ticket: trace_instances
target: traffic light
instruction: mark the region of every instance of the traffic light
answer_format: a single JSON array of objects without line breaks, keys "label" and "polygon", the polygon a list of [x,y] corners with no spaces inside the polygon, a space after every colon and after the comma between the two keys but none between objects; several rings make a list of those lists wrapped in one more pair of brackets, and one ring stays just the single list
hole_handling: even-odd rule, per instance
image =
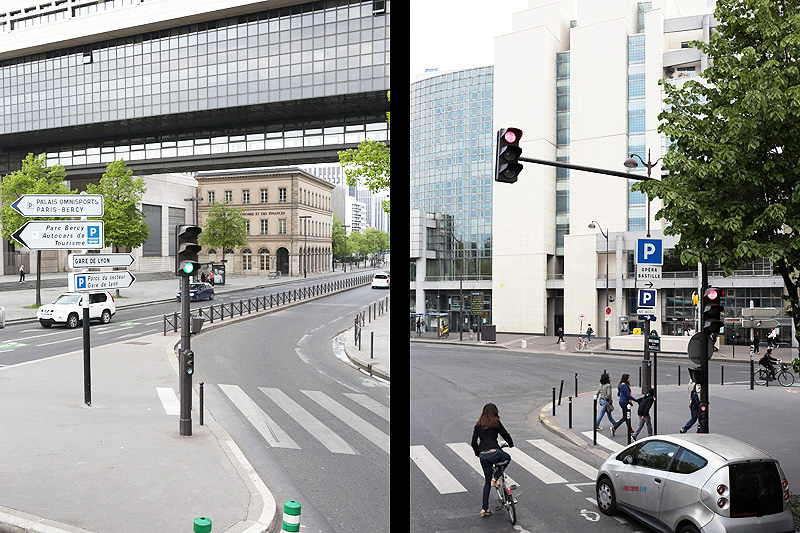
[{"label": "traffic light", "polygon": [[522,136],[522,132],[519,128],[503,128],[497,131],[495,179],[497,181],[507,183],[515,183],[519,174],[522,170],[523,166],[518,161],[523,151],[519,146],[519,141]]},{"label": "traffic light", "polygon": [[194,368],[194,355],[193,351],[187,350],[184,354],[184,366],[185,366],[184,370],[187,375],[192,375]]},{"label": "traffic light", "polygon": [[202,230],[199,226],[193,225],[176,225],[175,249],[175,275],[185,277],[195,275],[200,268],[198,255],[202,247],[198,243],[198,237]]},{"label": "traffic light", "polygon": [[712,288],[707,288],[703,296],[703,309],[702,313],[703,329],[706,333],[719,333],[719,329],[723,326],[723,321],[721,317],[721,313],[723,309],[721,302],[722,291]]},{"label": "traffic light", "polygon": [[708,428],[708,403],[702,402],[699,407],[698,418],[698,423],[701,428]]}]

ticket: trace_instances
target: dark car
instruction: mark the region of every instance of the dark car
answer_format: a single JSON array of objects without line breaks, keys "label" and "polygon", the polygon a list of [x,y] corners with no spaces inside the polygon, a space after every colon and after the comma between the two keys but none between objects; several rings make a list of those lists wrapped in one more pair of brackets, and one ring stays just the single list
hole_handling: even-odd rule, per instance
[{"label": "dark car", "polygon": [[[214,287],[208,283],[194,283],[189,286],[189,291],[190,301],[197,301],[205,299],[213,300],[214,296]],[[177,300],[181,301],[181,293],[180,290],[177,294]]]}]

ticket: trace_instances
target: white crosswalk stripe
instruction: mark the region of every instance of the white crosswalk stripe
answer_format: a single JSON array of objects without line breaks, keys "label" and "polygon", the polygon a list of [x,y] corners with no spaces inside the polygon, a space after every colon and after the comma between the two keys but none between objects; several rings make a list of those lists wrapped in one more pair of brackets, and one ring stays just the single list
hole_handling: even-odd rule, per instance
[{"label": "white crosswalk stripe", "polygon": [[[597,432],[597,441],[598,445],[608,449],[613,452],[618,452],[623,450],[625,446],[621,445],[607,437],[599,432]],[[591,441],[593,441],[593,431],[585,431],[581,433]],[[624,433],[622,430],[628,431],[626,427],[620,426],[621,433],[620,434]]]},{"label": "white crosswalk stripe", "polygon": [[446,494],[460,492],[466,492],[467,490],[423,445],[412,445],[410,448],[410,457],[422,472],[431,482],[438,491],[442,494]]},{"label": "white crosswalk stripe", "polygon": [[347,393],[342,393],[347,397],[378,415],[388,421],[390,421],[390,411],[388,407],[373,399],[368,396],[363,394]]},{"label": "white crosswalk stripe", "polygon": [[508,451],[512,458],[512,461],[518,464],[540,480],[546,484],[567,483],[567,480],[523,452],[517,448],[507,448],[506,451]]},{"label": "white crosswalk stripe", "polygon": [[234,385],[218,384],[219,387],[237,408],[270,445],[274,447],[299,449],[299,446],[238,386]]},{"label": "white crosswalk stripe", "polygon": [[349,410],[320,391],[301,390],[302,393],[306,395],[339,419],[376,445],[387,453],[390,453],[390,437],[386,434],[371,424],[362,419]]},{"label": "white crosswalk stripe", "polygon": [[156,387],[157,393],[167,415],[180,415],[180,406],[179,401],[173,389],[166,387]]},{"label": "white crosswalk stripe", "polygon": [[560,461],[571,468],[591,479],[596,479],[597,475],[597,469],[578,459],[574,456],[557,447],[551,443],[543,439],[535,439],[527,441],[554,458]]},{"label": "white crosswalk stripe", "polygon": [[[469,465],[483,478],[484,474],[480,463],[480,459],[474,455],[474,452],[470,444],[466,443],[449,443],[446,445]],[[506,479],[511,486],[519,484],[506,474]]]},{"label": "white crosswalk stripe", "polygon": [[333,453],[358,454],[341,437],[331,430],[306,410],[290,398],[282,391],[276,388],[259,387],[259,389],[273,401],[321,443]]}]

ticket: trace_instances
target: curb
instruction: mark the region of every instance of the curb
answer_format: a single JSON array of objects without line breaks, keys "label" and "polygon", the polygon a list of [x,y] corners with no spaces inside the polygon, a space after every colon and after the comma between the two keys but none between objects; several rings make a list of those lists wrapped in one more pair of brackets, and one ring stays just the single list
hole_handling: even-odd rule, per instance
[{"label": "curb", "polygon": [[[557,426],[551,421],[546,413],[552,410],[553,402],[549,402],[540,409],[539,414],[539,420],[543,427],[554,434],[599,457],[603,460],[608,459],[608,453],[597,449],[578,436],[571,430]],[[595,394],[592,392],[582,392],[578,396],[589,394]]]},{"label": "curb", "polygon": [[[389,382],[390,380],[390,372],[383,369],[375,364],[371,364],[365,363],[350,354],[348,348],[347,340],[345,337],[345,342],[344,351],[348,358],[353,364],[372,375],[376,376]],[[351,327],[348,327],[338,333],[335,337],[350,331]],[[380,366],[380,363],[376,364]]]}]

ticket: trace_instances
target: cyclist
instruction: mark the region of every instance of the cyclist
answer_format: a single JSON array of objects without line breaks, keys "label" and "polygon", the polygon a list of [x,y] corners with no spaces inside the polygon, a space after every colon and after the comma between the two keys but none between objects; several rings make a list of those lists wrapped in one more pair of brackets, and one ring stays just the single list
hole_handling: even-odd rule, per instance
[{"label": "cyclist", "polygon": [[513,447],[513,441],[510,435],[501,423],[496,405],[488,402],[483,408],[482,412],[474,428],[471,444],[475,454],[479,458],[485,477],[485,482],[482,494],[482,505],[480,516],[485,517],[492,514],[488,507],[489,494],[492,486],[497,486],[497,480],[492,477],[492,467],[496,464],[503,465],[498,470],[498,477],[511,460],[510,455],[501,449],[498,443],[498,434],[504,438],[510,447]]},{"label": "cyclist", "polygon": [[771,356],[772,348],[768,347],[763,357],[759,360],[759,364],[769,369],[770,379],[775,379],[775,370],[776,372],[775,364],[779,362],[779,360]]}]

